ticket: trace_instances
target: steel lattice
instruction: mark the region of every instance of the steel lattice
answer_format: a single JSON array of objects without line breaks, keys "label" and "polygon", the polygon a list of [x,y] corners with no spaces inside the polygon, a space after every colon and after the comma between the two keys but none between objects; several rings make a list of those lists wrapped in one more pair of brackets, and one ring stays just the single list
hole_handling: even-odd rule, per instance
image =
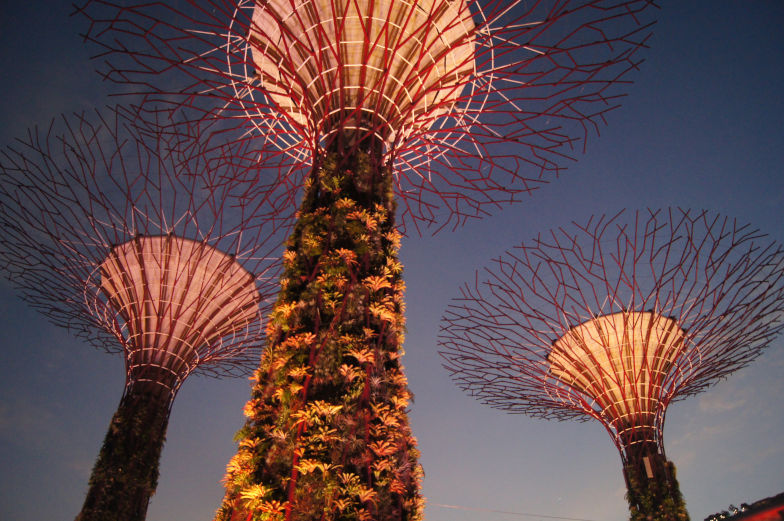
[{"label": "steel lattice", "polygon": [[[392,164],[403,229],[455,227],[472,218],[481,217],[555,177],[619,103],[628,75],[641,61],[637,53],[649,37],[653,4],[650,0],[512,1],[503,0],[451,2],[371,2],[367,4],[341,0],[295,0],[259,3],[252,0],[220,0],[122,5],[106,0],[89,0],[77,10],[90,22],[85,37],[97,45],[105,77],[145,97],[148,110],[179,110],[220,121],[219,139],[250,139],[258,146],[277,148],[279,156],[265,155],[268,165],[276,164],[283,175],[299,179],[340,134],[350,129],[352,143],[376,139],[382,141],[386,160]],[[358,16],[360,4],[373,11]]]}]

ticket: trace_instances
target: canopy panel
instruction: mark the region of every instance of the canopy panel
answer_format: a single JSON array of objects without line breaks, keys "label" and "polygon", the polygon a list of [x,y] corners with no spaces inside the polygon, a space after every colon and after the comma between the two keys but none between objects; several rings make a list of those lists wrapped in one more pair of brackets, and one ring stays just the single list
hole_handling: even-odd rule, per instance
[{"label": "canopy panel", "polygon": [[628,311],[599,316],[572,328],[554,343],[548,358],[550,373],[563,383],[587,395],[596,405],[600,414],[621,434],[626,427],[653,427],[656,412],[661,402],[663,382],[685,345],[685,333],[675,320],[652,312],[640,312]]},{"label": "canopy panel", "polygon": [[316,135],[326,137],[337,131],[354,130],[360,137],[372,133],[383,141],[391,142],[399,132],[411,131],[411,126],[428,126],[440,115],[452,108],[474,72],[474,21],[465,1],[409,0],[270,0],[256,5],[249,37],[253,57],[261,82],[272,101],[297,124],[316,129]]},{"label": "canopy panel", "polygon": [[162,368],[182,378],[195,368],[201,357],[206,357],[227,337],[243,333],[251,323],[259,319],[259,295],[253,276],[233,258],[204,243],[169,235],[149,237],[141,236],[115,247],[100,267],[101,290],[114,314],[116,333],[125,344],[129,369],[133,371],[134,367],[151,367]]}]

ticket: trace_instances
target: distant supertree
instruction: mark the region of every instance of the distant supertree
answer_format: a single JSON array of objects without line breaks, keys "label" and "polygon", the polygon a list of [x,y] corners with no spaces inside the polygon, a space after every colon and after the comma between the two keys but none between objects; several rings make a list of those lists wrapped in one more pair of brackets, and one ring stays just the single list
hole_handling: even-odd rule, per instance
[{"label": "distant supertree", "polygon": [[439,340],[446,367],[459,387],[492,407],[535,417],[563,420],[595,418],[606,427],[621,455],[632,519],[680,520],[688,518],[671,463],[666,460],[662,439],[665,414],[670,402],[699,392],[754,360],[784,327],[784,249],[756,230],[717,214],[673,209],[603,216],[566,228],[559,228],[520,245],[496,260],[481,281],[465,285],[444,316]]},{"label": "distant supertree", "polygon": [[[179,112],[240,133],[249,142],[278,147],[278,157],[265,163],[305,189],[297,224],[288,244],[281,293],[268,327],[268,345],[257,376],[238,453],[229,465],[226,497],[217,517],[224,520],[419,519],[422,514],[418,455],[406,414],[410,396],[400,362],[404,326],[402,268],[398,260],[399,230],[455,227],[539,186],[554,174],[578,141],[585,140],[617,104],[625,74],[638,65],[636,52],[648,37],[651,1],[386,0],[382,1],[308,0],[158,2],[119,6],[108,0],[88,0],[80,10],[92,23],[86,37],[102,46],[106,77],[146,97],[146,109]],[[250,185],[246,191],[250,200],[264,191]],[[396,223],[397,201],[402,205],[401,220]],[[214,132],[218,140],[237,134]]]},{"label": "distant supertree", "polygon": [[35,131],[0,153],[0,268],[27,301],[47,317],[106,352],[123,354],[125,361],[125,389],[90,479],[89,489],[79,520],[142,520],[157,483],[158,464],[172,403],[185,378],[192,373],[220,376],[247,374],[258,364],[262,343],[262,316],[271,306],[270,296],[276,293],[281,239],[275,240],[275,222],[286,213],[272,203],[257,201],[253,209],[223,185],[213,186],[216,176],[242,176],[245,171],[237,149],[225,159],[214,155],[207,169],[205,156],[191,162],[176,154],[180,142],[188,142],[188,135],[164,135],[151,128],[132,127],[118,109],[106,117],[78,115],[53,122],[49,128]]}]

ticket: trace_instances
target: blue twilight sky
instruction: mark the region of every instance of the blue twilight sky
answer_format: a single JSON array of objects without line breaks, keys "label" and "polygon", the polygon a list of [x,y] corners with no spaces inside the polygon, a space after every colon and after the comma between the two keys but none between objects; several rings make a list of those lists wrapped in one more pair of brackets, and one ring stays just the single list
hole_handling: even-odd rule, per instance
[{"label": "blue twilight sky", "polygon": [[[784,3],[779,0],[663,0],[652,46],[622,108],[611,114],[609,124],[561,178],[495,216],[434,238],[406,238],[401,255],[406,268],[408,320],[405,363],[411,388],[416,395],[410,418],[422,452],[428,521],[576,518],[598,521],[623,521],[627,516],[619,457],[600,423],[558,423],[510,415],[484,407],[455,388],[441,367],[435,350],[439,318],[458,286],[505,249],[542,231],[601,212],[672,205],[713,209],[753,224],[784,242]],[[99,353],[53,326],[19,300],[6,280],[0,284],[0,519],[18,521],[72,519],[81,507],[93,461],[123,390],[122,358]],[[679,479],[693,521],[735,504],[784,491],[784,339],[779,340],[756,362],[701,395],[673,405],[666,420],[665,441],[668,457],[677,465]],[[4,145],[36,123],[46,124],[56,113],[82,110],[107,103],[108,86],[100,83],[78,37],[79,22],[68,17],[67,1],[4,1],[0,12],[0,142]],[[234,452],[233,434],[242,424],[241,409],[249,395],[248,381],[193,378],[186,383],[175,401],[162,461],[160,485],[149,510],[148,521],[209,520],[219,503],[224,466]]]}]

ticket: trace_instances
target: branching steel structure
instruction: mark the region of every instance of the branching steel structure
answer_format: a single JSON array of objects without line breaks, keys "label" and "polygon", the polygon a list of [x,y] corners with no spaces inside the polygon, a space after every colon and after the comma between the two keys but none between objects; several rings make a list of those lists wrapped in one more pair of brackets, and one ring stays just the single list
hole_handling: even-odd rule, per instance
[{"label": "branching steel structure", "polygon": [[491,407],[535,417],[561,420],[594,418],[604,425],[621,454],[629,491],[630,507],[640,509],[640,482],[664,482],[668,490],[656,499],[655,507],[680,495],[663,451],[662,432],[667,407],[672,401],[698,393],[755,359],[784,327],[784,249],[757,230],[711,212],[672,209],[603,216],[538,236],[501,256],[475,283],[465,285],[444,316],[439,340],[446,365],[457,385]]},{"label": "branching steel structure", "polygon": [[[397,259],[401,231],[453,228],[547,182],[618,104],[627,74],[639,64],[637,53],[649,35],[652,2],[644,0],[522,1],[381,0],[365,2],[346,0],[221,0],[141,3],[128,6],[105,0],[89,0],[78,10],[91,22],[86,37],[101,47],[106,77],[145,97],[144,109],[152,113],[162,110],[201,122],[215,144],[225,140],[264,150],[265,165],[305,192],[294,231],[289,240],[279,298],[267,330],[268,346],[257,374],[238,453],[228,466],[227,493],[217,517],[225,520],[420,519],[422,515],[418,455],[406,413],[410,397],[400,361],[404,328],[402,267]],[[241,183],[248,201],[264,194],[265,188]]]},{"label": "branching steel structure", "polygon": [[430,1],[388,0],[357,2],[349,0],[219,0],[175,2],[116,2],[109,0],[87,0],[77,13],[90,21],[85,37],[98,45],[103,75],[129,91],[145,95],[152,105],[191,109],[239,126],[241,131],[281,150],[277,163],[288,176],[307,175],[336,139],[381,150],[379,164],[390,165],[401,210],[398,226],[411,229],[456,227],[467,219],[479,217],[552,179],[604,121],[607,113],[618,106],[629,73],[642,61],[638,54],[650,34],[653,5],[652,0],[492,0]]},{"label": "branching steel structure", "polygon": [[271,307],[270,296],[277,292],[281,238],[275,234],[276,224],[284,224],[286,197],[277,202],[257,200],[252,208],[218,180],[222,176],[256,175],[256,166],[243,164],[241,150],[236,148],[191,160],[178,154],[181,145],[190,142],[191,136],[163,134],[153,126],[133,127],[118,109],[106,117],[78,115],[55,122],[47,129],[33,131],[0,154],[0,267],[25,300],[50,319],[107,352],[124,354],[126,370],[125,389],[94,470],[83,510],[77,519],[143,519],[157,480],[158,463],[172,402],[186,377],[192,373],[220,376],[248,374],[258,363],[262,345],[262,317]]}]

